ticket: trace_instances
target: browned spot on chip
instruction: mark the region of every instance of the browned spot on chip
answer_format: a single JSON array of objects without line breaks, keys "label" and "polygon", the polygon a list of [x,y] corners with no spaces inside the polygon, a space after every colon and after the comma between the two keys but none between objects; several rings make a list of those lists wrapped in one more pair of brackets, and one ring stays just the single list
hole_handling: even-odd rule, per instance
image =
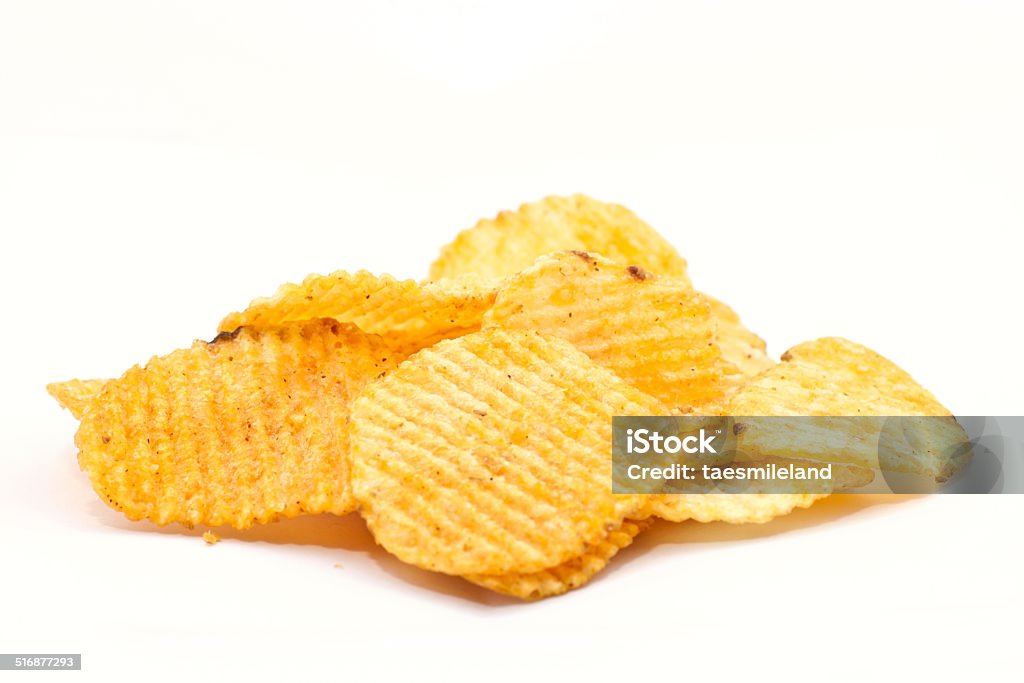
[{"label": "browned spot on chip", "polygon": [[632,265],[627,267],[627,271],[632,278],[638,281],[643,281],[647,279],[648,275],[643,269],[637,266]]},{"label": "browned spot on chip", "polygon": [[242,327],[237,327],[232,330],[219,332],[213,339],[208,342],[211,346],[234,339],[241,331]]}]

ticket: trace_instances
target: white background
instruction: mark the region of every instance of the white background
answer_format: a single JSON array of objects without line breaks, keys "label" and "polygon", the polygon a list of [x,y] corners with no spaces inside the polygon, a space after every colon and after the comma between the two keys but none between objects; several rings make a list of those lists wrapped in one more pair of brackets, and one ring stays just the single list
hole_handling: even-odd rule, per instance
[{"label": "white background", "polygon": [[894,358],[959,414],[1021,414],[1020,235],[1024,222],[1024,4],[1011,2],[352,3],[7,1],[0,5],[0,221],[3,306],[0,461],[0,652],[83,652],[86,670],[67,679],[198,678],[377,680],[645,680],[714,678],[956,676],[1007,678],[1018,674],[1023,597],[1022,497],[954,497],[893,501],[833,500],[763,527],[658,525],[584,590],[533,605],[502,599],[449,578],[404,567],[376,548],[359,518],[294,520],[239,534],[207,548],[194,531],[129,523],[100,503],[75,462],[74,421],[43,393],[47,381],[119,374],[131,364],[211,335],[221,315],[308,273],[362,268],[421,278],[440,245],[479,218],[548,194],[580,191],[628,205],[666,235],[690,261],[694,283],[734,305],[777,354],[794,343],[831,333],[848,336]]}]

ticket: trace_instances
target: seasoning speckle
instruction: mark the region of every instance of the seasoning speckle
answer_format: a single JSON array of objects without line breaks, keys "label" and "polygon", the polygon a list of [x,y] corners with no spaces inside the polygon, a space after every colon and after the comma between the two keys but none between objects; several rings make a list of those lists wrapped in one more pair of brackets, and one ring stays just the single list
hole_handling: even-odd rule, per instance
[{"label": "seasoning speckle", "polygon": [[648,277],[648,273],[642,268],[638,266],[632,265],[627,268],[628,275],[637,281],[645,281]]}]

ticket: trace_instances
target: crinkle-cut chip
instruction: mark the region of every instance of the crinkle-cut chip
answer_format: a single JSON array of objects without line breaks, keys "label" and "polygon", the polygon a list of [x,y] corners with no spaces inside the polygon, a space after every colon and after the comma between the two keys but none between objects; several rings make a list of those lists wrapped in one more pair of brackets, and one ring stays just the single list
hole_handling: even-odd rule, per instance
[{"label": "crinkle-cut chip", "polygon": [[527,573],[549,568],[576,557],[645,505],[642,496],[612,494],[611,418],[616,415],[659,415],[666,410],[663,404],[626,383],[563,340],[534,333],[493,328],[431,346],[408,359],[384,379],[368,387],[352,406],[352,487],[362,513],[379,544],[404,561],[430,570],[457,575]]},{"label": "crinkle-cut chip", "polygon": [[[870,349],[841,338],[830,337],[800,344],[782,355],[783,362],[761,373],[735,395],[729,406],[733,416],[812,416],[818,420],[760,422],[756,429],[743,431],[742,446],[748,453],[823,461],[844,462],[872,469],[925,474],[944,482],[963,466],[969,457],[966,434],[949,411],[902,369]],[[938,416],[944,418],[915,425],[915,438],[899,444],[887,438],[887,449],[879,449],[879,439],[887,421],[848,419],[855,416]]]},{"label": "crinkle-cut chip", "polygon": [[61,406],[69,410],[76,419],[81,419],[93,398],[97,395],[108,380],[104,379],[73,379],[66,381],[47,384],[46,390]]},{"label": "crinkle-cut chip", "polygon": [[706,402],[720,399],[732,386],[736,370],[722,358],[714,339],[715,325],[706,299],[683,280],[659,277],[636,266],[625,267],[600,256],[582,252],[561,252],[541,257],[533,266],[509,278],[499,289],[493,308],[484,316],[484,326],[531,330],[566,339],[600,365],[611,369],[622,378],[676,410],[693,411]]},{"label": "crinkle-cut chip", "polygon": [[624,520],[620,526],[613,530],[597,544],[578,556],[551,568],[529,573],[514,572],[498,575],[473,574],[463,577],[471,582],[494,591],[526,600],[533,600],[558,595],[582,586],[605,567],[619,551],[629,546],[637,535],[651,524],[651,520]]},{"label": "crinkle-cut chip", "polygon": [[704,523],[719,521],[736,524],[745,523],[765,523],[779,516],[788,514],[795,509],[808,507],[829,494],[802,494],[748,493],[744,494],[712,493],[708,494],[661,494],[649,496],[649,514],[674,522],[693,520]]},{"label": "crinkle-cut chip", "polygon": [[658,274],[688,281],[686,262],[670,244],[651,227],[623,206],[603,202],[581,195],[551,196],[536,202],[522,205],[517,211],[503,211],[496,218],[481,220],[473,227],[460,233],[453,242],[445,246],[430,269],[430,278],[434,280],[468,274],[476,274],[486,278],[499,279],[529,267],[540,256],[554,251],[575,250],[599,253],[624,265],[635,265]]},{"label": "crinkle-cut chip", "polygon": [[133,520],[148,519],[161,525],[173,522],[242,528],[302,513],[345,513],[355,509],[348,476],[349,408],[354,396],[368,383],[396,365],[389,347],[378,338],[338,321],[317,319],[254,331],[246,328],[150,360],[145,367],[134,366],[118,379],[107,382],[84,415],[76,437],[80,463],[101,499]]},{"label": "crinkle-cut chip", "polygon": [[255,299],[246,310],[228,315],[219,325],[219,331],[226,332],[244,326],[260,329],[285,322],[319,318],[331,318],[356,325],[365,332],[389,336],[397,346],[413,350],[479,328],[482,316],[494,301],[494,287],[473,276],[428,283],[418,283],[412,280],[399,281],[389,275],[375,275],[365,271],[353,273],[340,271],[327,275],[310,275],[300,284],[283,284],[272,297]]},{"label": "crinkle-cut chip", "polygon": [[733,365],[745,376],[752,377],[775,364],[767,354],[765,341],[745,327],[742,323],[738,314],[730,307],[721,301],[705,294],[717,326],[715,337],[723,357]]},{"label": "crinkle-cut chip", "polygon": [[[782,355],[783,364],[763,376],[773,377],[789,375],[795,384],[799,381],[808,384],[804,391],[788,397],[771,415],[920,415],[947,416],[952,415],[930,392],[921,386],[905,371],[879,354],[861,345],[839,337],[825,337],[794,346]],[[734,403],[738,406],[761,407],[758,398],[776,391],[752,383]],[[827,377],[819,373],[818,378],[843,386],[843,391],[837,393],[833,387],[822,387],[814,391],[813,382],[803,368],[816,367],[828,373]]]}]

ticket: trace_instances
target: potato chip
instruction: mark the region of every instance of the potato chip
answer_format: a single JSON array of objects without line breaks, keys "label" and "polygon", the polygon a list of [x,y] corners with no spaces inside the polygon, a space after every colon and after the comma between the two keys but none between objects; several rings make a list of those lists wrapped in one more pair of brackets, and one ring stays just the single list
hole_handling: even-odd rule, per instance
[{"label": "potato chip", "polygon": [[430,268],[430,278],[435,280],[473,274],[492,279],[499,279],[529,267],[538,257],[554,251],[577,250],[599,253],[624,265],[635,265],[652,272],[688,281],[685,261],[665,239],[625,207],[598,201],[582,195],[566,197],[551,196],[537,202],[522,205],[518,210],[501,212],[496,218],[481,220],[474,227],[460,233],[455,240],[443,248],[440,255]]},{"label": "potato chip", "polygon": [[[949,415],[948,411],[903,370],[869,349],[840,338],[825,338],[795,346],[784,354],[781,363],[766,370],[740,389],[724,410],[732,416],[758,416]],[[803,460],[830,461],[849,475],[846,483],[858,485],[857,474],[878,469],[878,432],[858,433],[864,423],[851,422],[844,448],[837,450],[837,429],[833,420],[816,430],[812,422],[787,422],[783,431],[777,433],[762,427],[754,434],[744,432],[743,447],[748,453]],[[703,495],[652,495],[651,513],[674,522],[693,518],[699,521],[764,522],[797,506],[806,507],[824,494],[711,494]],[[916,471],[925,471],[942,480],[964,463],[962,459],[935,458],[933,453],[906,451],[899,455],[912,458]],[[959,425],[951,418],[940,438],[955,441]],[[796,434],[793,429],[807,424],[808,433]]]},{"label": "potato chip", "polygon": [[634,266],[624,267],[605,258],[583,252],[562,252],[541,257],[533,266],[508,279],[499,290],[494,306],[484,317],[484,326],[533,330],[568,340],[600,365],[610,369],[631,384],[661,400],[672,409],[691,412],[704,403],[718,399],[732,386],[735,369],[723,360],[714,339],[715,329],[707,300],[684,281],[656,276]]},{"label": "potato chip", "polygon": [[663,414],[664,406],[596,364],[565,341],[535,333],[491,328],[422,350],[357,399],[352,409],[352,487],[365,520],[379,543],[404,561],[427,569],[456,575],[530,573],[553,567],[585,552],[645,505],[642,496],[612,494],[611,417],[623,414]]},{"label": "potato chip", "polygon": [[46,390],[61,406],[69,410],[76,419],[81,419],[93,398],[97,395],[108,380],[104,379],[90,379],[86,380],[74,379],[66,381],[48,384]]},{"label": "potato chip", "polygon": [[497,592],[528,600],[533,600],[558,595],[582,586],[605,567],[613,556],[632,543],[635,537],[650,525],[650,520],[624,520],[620,526],[613,530],[595,546],[589,548],[581,555],[552,568],[530,573],[515,572],[499,575],[474,574],[463,577],[473,583]]},{"label": "potato chip", "polygon": [[[926,415],[947,416],[951,413],[928,391],[915,382],[909,374],[887,359],[863,346],[839,337],[825,337],[792,347],[781,356],[784,364],[761,376],[765,381],[751,383],[735,401],[736,407],[759,410],[767,407],[765,401],[769,396],[775,399],[774,413],[743,412],[752,415]],[[781,394],[771,387],[773,378],[787,378],[786,384],[793,392]],[[841,386],[843,391],[837,391],[835,386]]]},{"label": "potato chip", "polygon": [[733,365],[745,376],[752,377],[776,363],[767,355],[765,341],[749,330],[743,325],[738,314],[730,307],[723,302],[705,294],[716,323],[716,342],[721,350],[722,357]]},{"label": "potato chip", "polygon": [[228,315],[219,325],[219,331],[227,332],[243,326],[259,329],[285,322],[319,318],[331,318],[356,325],[365,332],[390,336],[395,344],[409,353],[442,339],[454,337],[479,328],[482,315],[494,301],[494,289],[477,278],[471,277],[421,284],[411,280],[399,281],[388,275],[379,276],[363,271],[352,273],[340,271],[327,275],[310,275],[300,284],[284,284],[272,297],[255,299],[246,310]]},{"label": "potato chip", "polygon": [[348,478],[348,419],[351,399],[363,386],[397,364],[386,344],[350,325],[319,319],[254,330],[244,328],[149,361],[145,367],[135,366],[119,379],[107,383],[85,413],[76,437],[80,463],[101,498],[130,519],[241,527],[305,513],[345,513],[355,508]]},{"label": "potato chip", "polygon": [[[782,357],[784,362],[762,373],[739,391],[730,404],[731,414],[738,416],[822,416],[820,420],[787,421],[776,427],[759,424],[757,429],[743,432],[743,448],[749,452],[813,460],[844,462],[872,469],[881,467],[895,471],[925,473],[940,481],[946,480],[965,463],[968,451],[938,453],[930,447],[937,444],[966,444],[966,435],[948,410],[898,366],[871,350],[844,339],[832,337],[804,343],[790,349]],[[886,461],[880,462],[879,437],[885,421],[846,419],[851,416],[941,416],[949,419],[931,421],[919,428],[919,434],[927,437],[919,443],[905,443],[903,450],[886,449]]]},{"label": "potato chip", "polygon": [[828,494],[796,494],[754,493],[745,494],[711,493],[705,494],[649,495],[648,513],[675,523],[693,519],[699,522],[764,523],[780,516],[788,514],[795,509],[808,507]]}]

